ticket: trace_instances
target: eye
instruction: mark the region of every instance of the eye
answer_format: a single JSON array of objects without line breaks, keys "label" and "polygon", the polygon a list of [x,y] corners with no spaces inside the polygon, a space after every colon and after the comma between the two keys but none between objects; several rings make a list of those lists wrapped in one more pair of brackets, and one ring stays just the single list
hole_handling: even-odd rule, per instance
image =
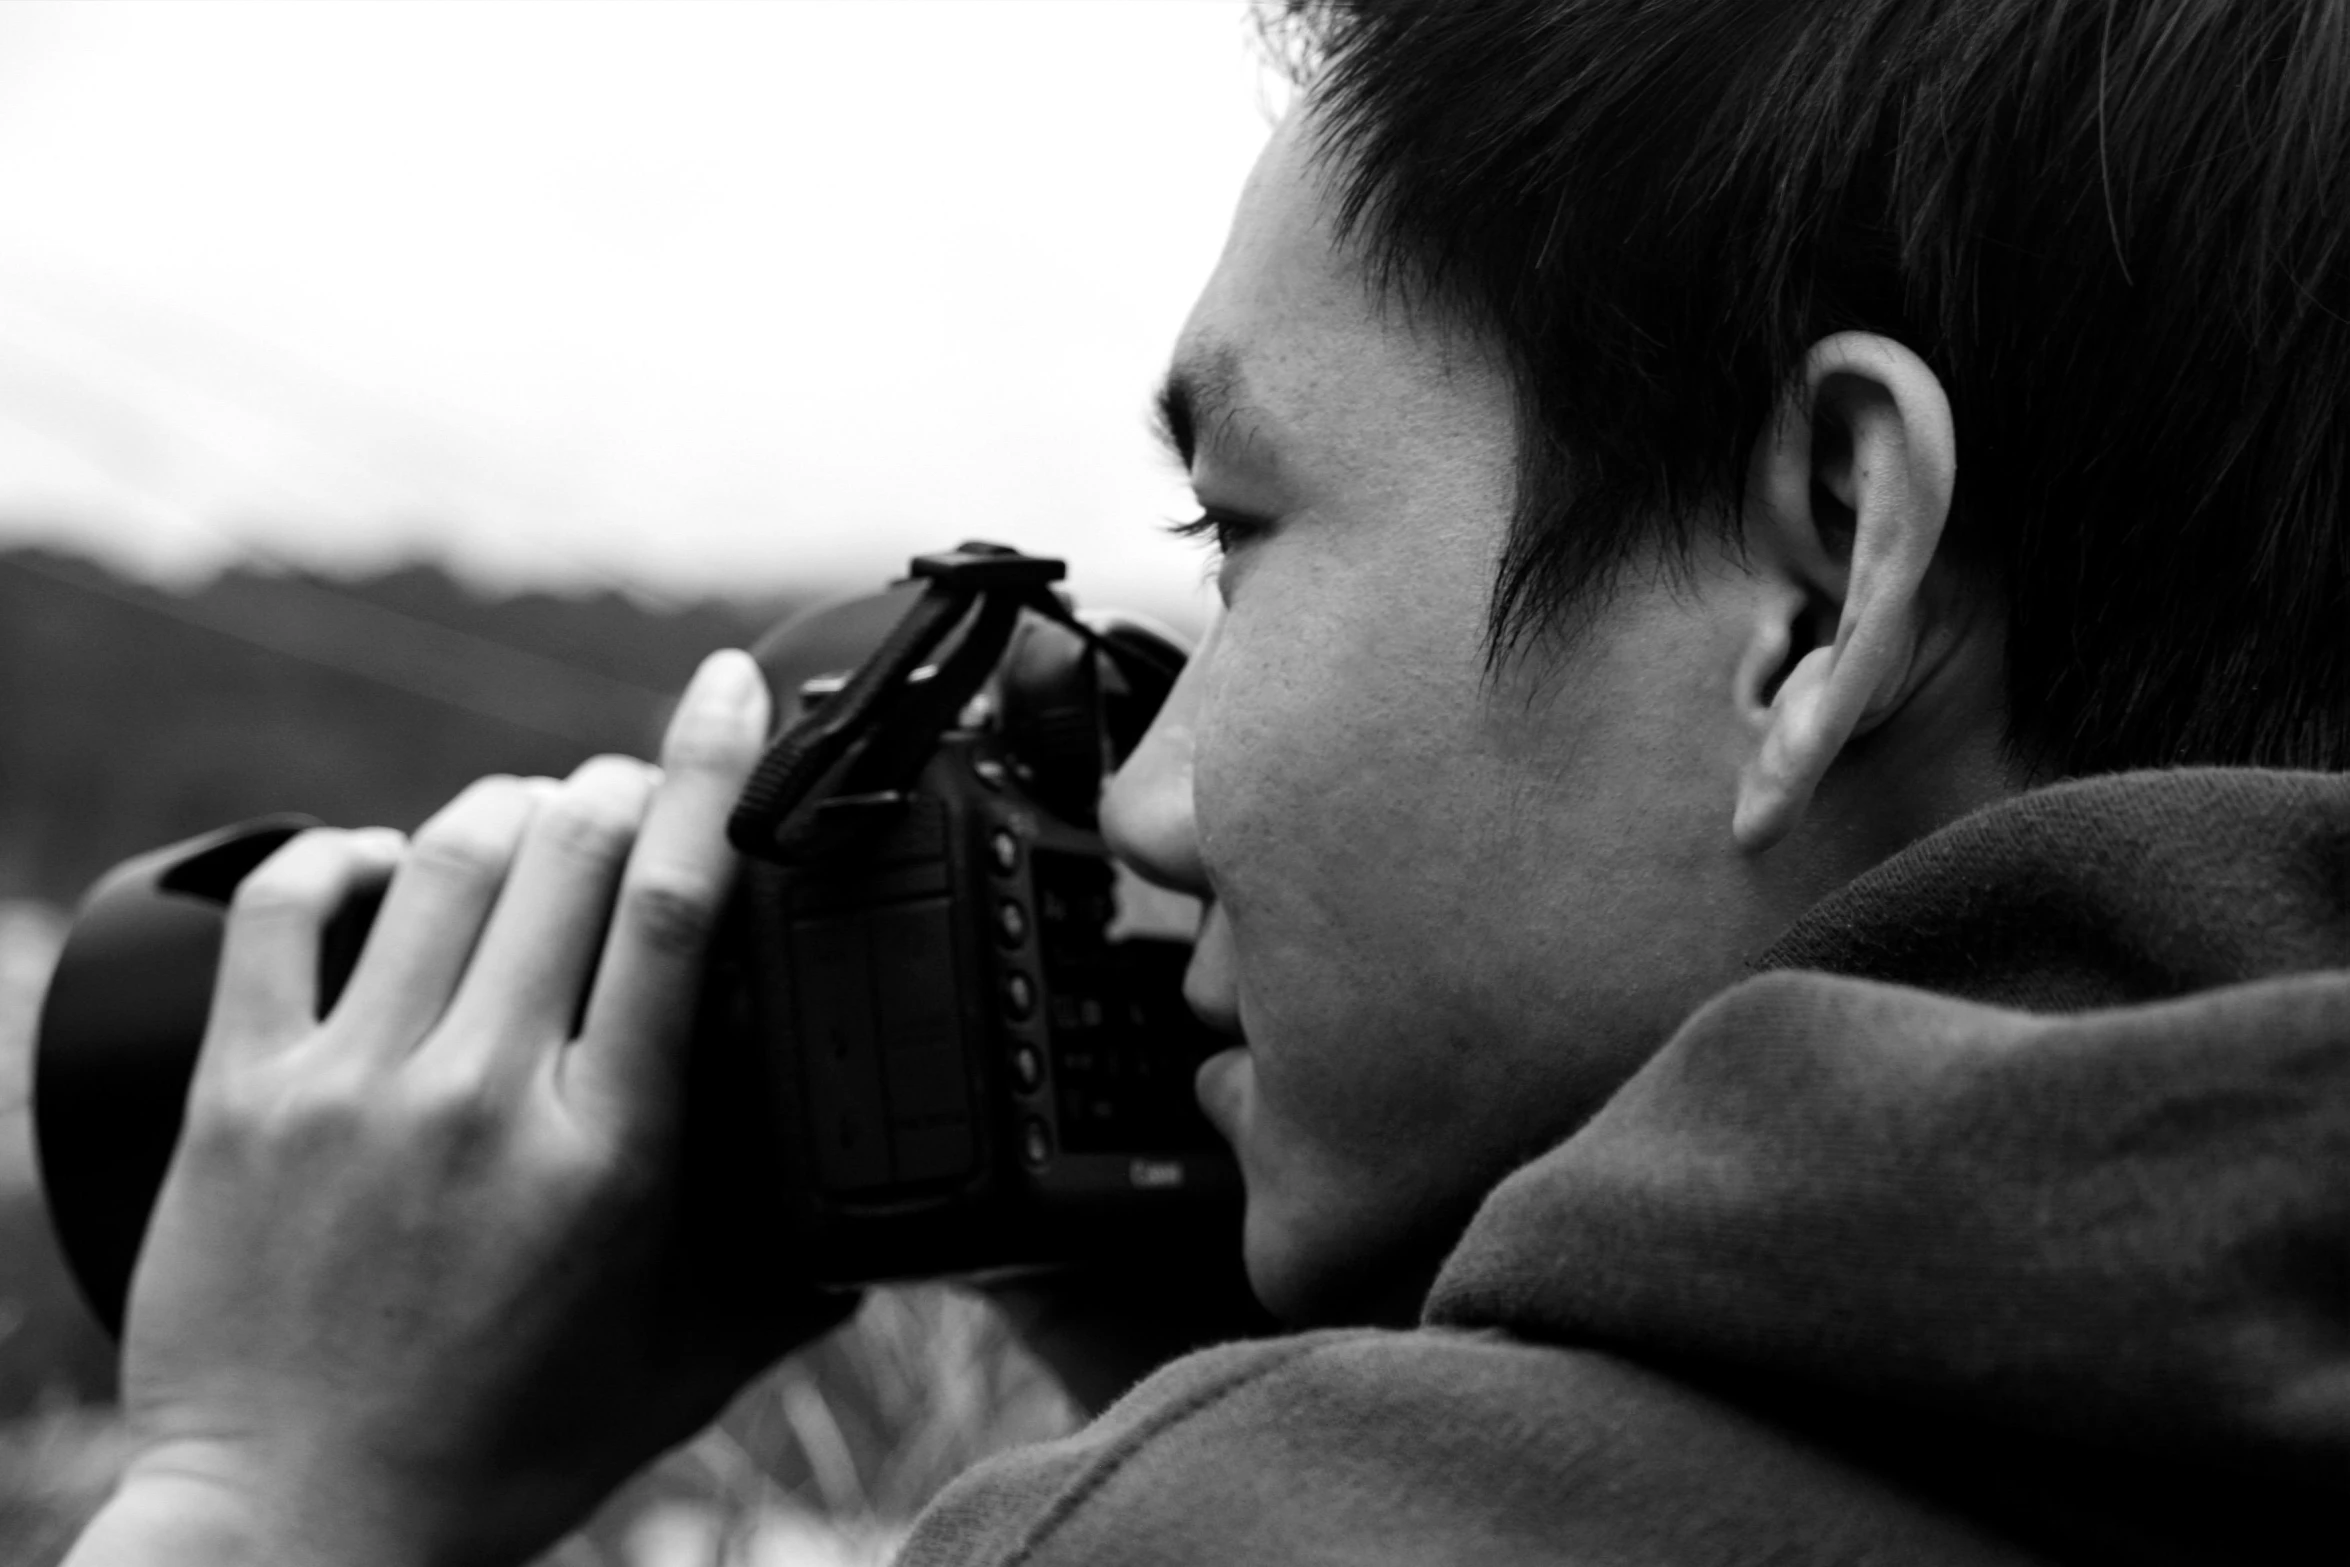
[{"label": "eye", "polygon": [[1218,552],[1228,554],[1272,531],[1272,524],[1268,520],[1213,508],[1206,508],[1195,518],[1170,521],[1165,526],[1177,537],[1209,540]]}]

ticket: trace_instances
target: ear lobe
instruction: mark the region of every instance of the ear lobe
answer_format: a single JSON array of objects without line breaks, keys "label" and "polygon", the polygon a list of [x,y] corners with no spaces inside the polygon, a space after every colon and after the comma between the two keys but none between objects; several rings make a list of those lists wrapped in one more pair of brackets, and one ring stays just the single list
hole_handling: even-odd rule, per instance
[{"label": "ear lobe", "polygon": [[1765,599],[1778,624],[1759,633],[1750,662],[1776,648],[1779,661],[1796,648],[1793,616],[1834,614],[1833,638],[1793,659],[1757,718],[1754,743],[1740,776],[1731,830],[1741,849],[1760,853],[1799,825],[1822,778],[1853,737],[1889,717],[1913,690],[1928,618],[1923,589],[1947,520],[1955,478],[1955,436],[1947,399],[1931,370],[1910,350],[1882,336],[1853,333],[1826,338],[1808,354],[1800,384],[1783,398],[1754,455],[1747,522],[1750,553],[1784,590]]}]

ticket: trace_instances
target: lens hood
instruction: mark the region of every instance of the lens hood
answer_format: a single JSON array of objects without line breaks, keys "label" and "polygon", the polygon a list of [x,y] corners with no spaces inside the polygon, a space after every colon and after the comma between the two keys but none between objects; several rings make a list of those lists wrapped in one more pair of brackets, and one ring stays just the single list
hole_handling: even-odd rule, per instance
[{"label": "lens hood", "polygon": [[177,1138],[210,1003],[228,899],[239,881],[287,839],[315,822],[303,816],[278,815],[231,826],[142,855],[117,867],[85,897],[56,963],[41,1010],[33,1067],[32,1118],[43,1193],[63,1253],[89,1305],[108,1330],[119,1337],[132,1270]]}]

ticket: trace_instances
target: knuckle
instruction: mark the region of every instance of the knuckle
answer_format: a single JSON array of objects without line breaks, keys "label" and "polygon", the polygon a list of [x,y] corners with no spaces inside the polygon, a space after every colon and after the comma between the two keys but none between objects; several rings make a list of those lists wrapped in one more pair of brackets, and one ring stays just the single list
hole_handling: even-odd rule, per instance
[{"label": "knuckle", "polygon": [[598,859],[615,859],[627,852],[642,818],[648,792],[647,769],[643,763],[620,756],[599,756],[584,764],[549,796],[540,811],[537,827],[562,847]]},{"label": "knuckle", "polygon": [[573,786],[599,786],[627,788],[641,778],[648,770],[647,764],[636,758],[617,753],[601,753],[578,765],[567,783]]},{"label": "knuckle", "polygon": [[266,1097],[257,1091],[251,1074],[200,1074],[191,1092],[179,1145],[182,1156],[210,1167],[236,1163],[244,1150],[251,1146],[267,1122]]},{"label": "knuckle", "polygon": [[382,866],[396,865],[406,852],[409,841],[408,835],[398,829],[387,827],[370,827],[357,830],[353,835],[355,847],[363,858]]},{"label": "knuckle", "polygon": [[467,1155],[490,1148],[500,1142],[507,1120],[503,1105],[487,1083],[477,1074],[445,1069],[416,1074],[408,1089],[405,1120],[412,1135],[443,1155]]},{"label": "knuckle", "polygon": [[704,948],[716,923],[719,899],[713,889],[679,878],[643,878],[622,890],[619,915],[634,939],[658,953],[691,954]]},{"label": "knuckle", "polygon": [[427,824],[410,843],[407,858],[415,867],[465,881],[491,880],[502,876],[512,854],[512,840],[481,829],[459,819],[452,818]]},{"label": "knuckle", "polygon": [[338,901],[349,871],[357,859],[349,833],[333,829],[312,828],[296,835],[239,882],[230,899],[232,917],[324,917]]},{"label": "knuckle", "polygon": [[567,1194],[577,1199],[601,1196],[611,1185],[611,1169],[593,1140],[541,1125],[535,1134],[517,1138],[517,1159],[529,1169],[536,1189],[549,1194]]},{"label": "knuckle", "polygon": [[238,886],[231,902],[232,918],[244,921],[306,917],[324,918],[324,898],[314,889],[282,876],[263,877],[257,872]]},{"label": "knuckle", "polygon": [[518,803],[526,803],[529,797],[526,781],[513,775],[500,773],[483,776],[470,783],[444,809],[450,812],[465,812],[479,810],[510,810]]},{"label": "knuckle", "polygon": [[617,860],[625,854],[634,836],[637,824],[635,816],[616,808],[612,803],[586,796],[584,791],[568,791],[541,812],[537,829],[553,844],[570,854],[597,861]]},{"label": "knuckle", "polygon": [[336,1147],[348,1145],[363,1133],[373,1119],[370,1100],[350,1074],[324,1074],[301,1091],[287,1094],[282,1102],[284,1121],[290,1133],[303,1142]]},{"label": "knuckle", "polygon": [[636,1155],[622,1143],[591,1144],[581,1143],[557,1156],[555,1178],[566,1180],[570,1188],[607,1215],[620,1215],[658,1201],[666,1185],[656,1161]]},{"label": "knuckle", "polygon": [[528,819],[532,799],[521,779],[498,775],[476,780],[419,828],[410,843],[411,857],[437,867],[467,874],[502,868]]},{"label": "knuckle", "polygon": [[200,1074],[189,1095],[180,1144],[183,1156],[213,1169],[286,1164],[311,1159],[339,1162],[372,1136],[380,1116],[373,1078],[361,1065],[298,1053],[290,1059],[248,1065],[236,1070]]},{"label": "knuckle", "polygon": [[241,1124],[247,1144],[326,1154],[347,1150],[364,1135],[371,1118],[371,1097],[362,1076],[354,1070],[329,1068],[313,1061],[300,1071],[259,1073],[232,1098],[232,1118]]}]

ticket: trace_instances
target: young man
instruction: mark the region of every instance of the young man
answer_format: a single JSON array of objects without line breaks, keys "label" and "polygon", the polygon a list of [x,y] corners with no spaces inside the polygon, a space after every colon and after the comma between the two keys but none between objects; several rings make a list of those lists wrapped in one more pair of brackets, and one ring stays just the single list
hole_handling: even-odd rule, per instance
[{"label": "young man", "polygon": [[[1231,1346],[1170,1365],[1083,1434],[967,1476],[916,1530],[908,1561],[2336,1561],[2350,1476],[2350,320],[2350,6],[2094,0],[1526,0],[1310,10],[1308,102],[1274,135],[1180,346],[1164,409],[1222,553],[1224,614],[1107,803],[1112,837],[1144,872],[1210,899],[1188,992],[1237,1042],[1199,1081],[1247,1176],[1246,1262],[1266,1304],[1312,1333]],[[74,1561],[511,1562],[543,1543],[809,1325],[678,1273],[665,1229],[685,1001],[727,867],[718,829],[765,720],[755,674],[722,657],[685,701],[660,774],[607,760],[556,786],[488,782],[418,832],[297,839],[239,897],[188,1131],[135,1284],[125,1374],[145,1447]],[[352,884],[390,868],[391,892],[344,1002],[313,1019],[317,929]]]}]

